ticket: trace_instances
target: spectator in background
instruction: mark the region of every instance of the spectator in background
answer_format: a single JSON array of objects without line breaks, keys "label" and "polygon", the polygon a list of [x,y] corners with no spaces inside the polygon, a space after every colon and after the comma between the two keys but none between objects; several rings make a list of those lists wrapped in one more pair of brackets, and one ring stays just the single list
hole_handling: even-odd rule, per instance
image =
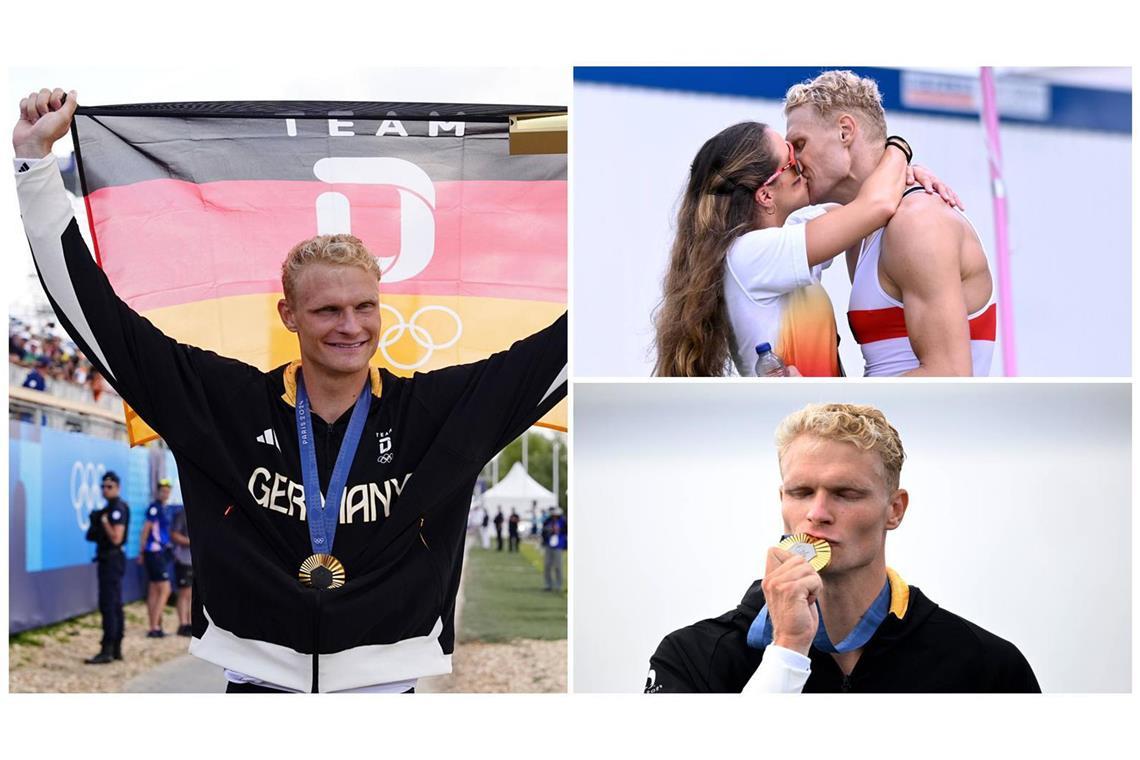
[{"label": "spectator in background", "polygon": [[36,337],[29,337],[25,344],[25,361],[33,361],[41,355],[41,343]]},{"label": "spectator in background", "polygon": [[537,501],[532,499],[532,505],[530,513],[530,535],[535,537],[539,536],[540,524],[537,507]]},{"label": "spectator in background", "polygon": [[502,532],[503,524],[505,519],[503,514],[501,508],[497,508],[497,513],[494,519],[495,530],[497,543],[497,551],[503,551],[503,539]]},{"label": "spectator in background", "polygon": [[543,525],[544,563],[544,572],[545,590],[560,592],[563,584],[562,565],[562,557],[567,548],[566,524],[559,507],[554,507]]},{"label": "spectator in background", "polygon": [[41,392],[46,390],[46,379],[41,371],[46,367],[46,360],[40,359],[32,368],[28,373],[22,385],[23,387],[32,389]]},{"label": "spectator in background", "polygon": [[92,367],[89,373],[89,382],[95,402],[98,402],[103,394],[105,387],[104,381],[100,373]]},{"label": "spectator in background", "polygon": [[157,497],[148,507],[140,536],[138,563],[145,567],[148,581],[146,602],[148,615],[148,638],[162,638],[164,634],[162,627],[162,610],[170,594],[170,579],[169,566],[171,558],[170,520],[167,504],[171,493],[171,480],[161,479],[158,484]]},{"label": "spectator in background", "polygon": [[45,342],[43,350],[43,360],[42,364],[46,369],[49,375],[55,379],[63,379],[63,367],[64,357],[59,338],[54,336],[49,336]]},{"label": "spectator in background", "polygon": [[516,510],[512,508],[508,523],[508,539],[509,543],[508,548],[508,552],[517,552],[519,549],[519,525],[520,519]]},{"label": "spectator in background", "polygon": [[193,635],[191,621],[191,612],[193,573],[187,520],[184,507],[180,505],[173,510],[170,529],[175,571],[175,584],[177,591],[176,607],[179,621],[177,635],[189,637]]},{"label": "spectator in background", "polygon": [[17,332],[10,332],[9,345],[9,358],[10,362],[23,363],[25,359],[25,347],[27,336]]},{"label": "spectator in background", "polygon": [[[36,369],[36,374],[45,379],[50,378],[82,385],[88,385],[93,368],[73,341],[50,333],[56,328],[53,322],[41,328],[30,327],[21,321],[9,318],[9,359],[11,363]],[[91,388],[93,395],[100,395],[103,387],[99,384]]]},{"label": "spectator in background", "polygon": [[490,520],[489,513],[487,512],[485,507],[480,507],[482,511],[481,531],[482,547],[484,549],[490,549],[490,527],[489,529]]}]

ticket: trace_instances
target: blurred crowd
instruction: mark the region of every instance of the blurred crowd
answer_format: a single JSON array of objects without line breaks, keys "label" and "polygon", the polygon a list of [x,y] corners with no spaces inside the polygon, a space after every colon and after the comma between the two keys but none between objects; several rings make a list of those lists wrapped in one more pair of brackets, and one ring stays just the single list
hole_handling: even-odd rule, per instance
[{"label": "blurred crowd", "polygon": [[9,323],[9,362],[28,369],[22,386],[38,390],[47,390],[47,380],[61,381],[90,387],[95,400],[99,400],[105,388],[103,379],[70,338],[65,335],[54,322],[35,325],[10,316]]}]

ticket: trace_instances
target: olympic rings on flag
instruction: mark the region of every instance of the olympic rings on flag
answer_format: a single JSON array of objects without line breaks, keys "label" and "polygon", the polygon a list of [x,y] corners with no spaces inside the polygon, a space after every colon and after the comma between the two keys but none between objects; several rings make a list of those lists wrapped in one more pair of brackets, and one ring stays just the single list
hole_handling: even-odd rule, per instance
[{"label": "olympic rings on flag", "polygon": [[76,515],[77,524],[81,530],[86,531],[90,525],[89,516],[92,511],[102,507],[101,481],[106,468],[103,464],[75,461],[71,470],[69,487],[71,503]]},{"label": "olympic rings on flag", "polygon": [[[449,348],[455,345],[461,337],[463,329],[462,321],[457,312],[448,307],[440,305],[430,305],[422,307],[413,313],[410,319],[405,321],[403,314],[393,306],[381,303],[380,307],[395,316],[396,322],[387,326],[382,332],[379,339],[379,349],[388,363],[393,367],[403,370],[413,370],[423,366],[430,360],[435,351]],[[442,342],[438,342],[428,329],[418,323],[419,318],[431,312],[439,312],[449,317],[455,323],[454,334]],[[417,345],[427,351],[416,363],[404,364],[395,360],[387,349],[402,339],[407,333]]]}]

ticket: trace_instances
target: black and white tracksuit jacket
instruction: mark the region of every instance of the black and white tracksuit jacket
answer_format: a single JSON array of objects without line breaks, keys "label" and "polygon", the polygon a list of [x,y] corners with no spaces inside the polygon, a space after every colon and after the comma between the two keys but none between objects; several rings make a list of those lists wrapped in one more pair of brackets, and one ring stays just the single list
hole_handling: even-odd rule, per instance
[{"label": "black and white tracksuit jacket", "polygon": [[[372,371],[373,404],[347,481],[333,553],[345,566],[347,582],[341,589],[321,591],[305,587],[297,580],[299,564],[311,554],[295,424],[295,363],[268,372],[170,339],[118,298],[84,243],[54,160],[17,162],[17,185],[24,225],[44,289],[64,327],[107,380],[168,444],[177,461],[194,549],[193,655],[263,681],[299,691],[335,691],[450,672],[454,638],[454,613],[470,499],[479,470],[499,450],[547,412],[566,394],[567,331],[565,314],[547,328],[482,361],[402,378],[381,369]],[[313,415],[321,488],[324,493],[352,409],[330,426]]]}]

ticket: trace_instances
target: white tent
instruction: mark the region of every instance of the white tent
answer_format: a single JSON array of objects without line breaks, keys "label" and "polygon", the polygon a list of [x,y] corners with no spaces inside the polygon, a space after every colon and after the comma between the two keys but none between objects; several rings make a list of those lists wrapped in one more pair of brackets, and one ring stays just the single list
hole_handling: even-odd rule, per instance
[{"label": "white tent", "polygon": [[532,478],[524,469],[521,462],[516,462],[506,476],[496,485],[482,494],[482,503],[489,513],[493,514],[496,508],[502,508],[507,515],[512,507],[517,510],[521,517],[529,517],[532,504],[540,510],[558,506],[557,497]]}]

